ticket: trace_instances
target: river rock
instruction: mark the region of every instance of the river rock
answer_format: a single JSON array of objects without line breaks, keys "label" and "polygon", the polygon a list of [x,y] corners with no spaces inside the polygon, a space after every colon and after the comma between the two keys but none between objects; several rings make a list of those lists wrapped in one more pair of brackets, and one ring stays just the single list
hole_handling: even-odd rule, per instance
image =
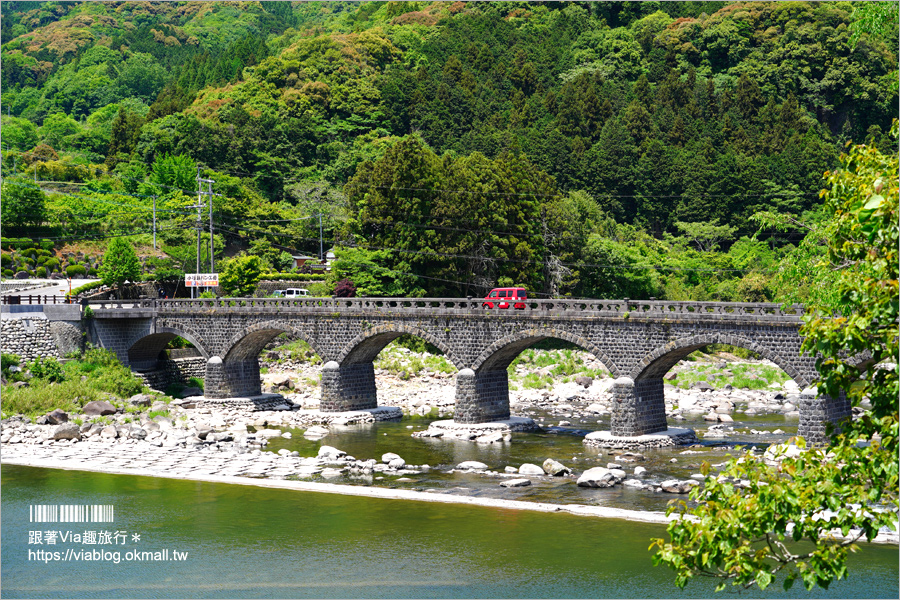
[{"label": "river rock", "polygon": [[507,488],[514,487],[523,487],[531,485],[531,480],[524,478],[517,478],[515,479],[510,479],[506,481],[501,482],[500,485]]},{"label": "river rock", "polygon": [[671,480],[667,480],[660,483],[661,490],[668,493],[683,494],[688,493],[697,483],[696,481],[684,480],[686,481]]},{"label": "river rock", "polygon": [[53,434],[53,440],[78,440],[82,439],[80,428],[77,424],[68,422],[59,425]]},{"label": "river rock", "polygon": [[107,401],[91,401],[84,405],[82,410],[84,414],[94,416],[103,416],[112,414],[116,414],[117,408]]},{"label": "river rock", "polygon": [[140,427],[133,427],[130,431],[128,437],[132,439],[142,440],[147,437],[147,431]]},{"label": "river rock", "polygon": [[278,374],[271,378],[271,382],[274,387],[285,389],[294,389],[294,384],[289,375],[285,374]]},{"label": "river rock", "polygon": [[324,445],[319,448],[317,455],[318,458],[326,458],[330,459],[339,458],[345,456],[346,452],[330,446]]},{"label": "river rock", "polygon": [[544,461],[542,466],[545,473],[555,476],[561,476],[570,474],[572,470],[555,460],[549,458]]},{"label": "river rock", "polygon": [[118,436],[118,432],[114,425],[108,425],[103,428],[100,432],[100,438],[114,439]]},{"label": "river rock", "polygon": [[577,376],[575,379],[575,383],[582,386],[586,389],[590,387],[593,383],[593,378],[588,376]]},{"label": "river rock", "polygon": [[646,474],[647,473],[647,469],[643,467],[639,466],[636,466],[634,470],[634,475],[637,476],[642,476]]},{"label": "river rock", "polygon": [[398,456],[387,463],[389,468],[396,469],[402,469],[406,465],[406,461],[402,458]]},{"label": "river rock", "polygon": [[401,458],[398,454],[390,452],[382,454],[381,459],[383,463],[388,464],[393,460]]},{"label": "river rock", "polygon": [[56,425],[68,422],[69,418],[68,414],[60,409],[55,409],[46,415],[47,424]]},{"label": "river rock", "polygon": [[505,439],[503,433],[499,432],[493,432],[475,438],[475,443],[494,443],[501,442]]},{"label": "river rock", "polygon": [[133,406],[148,407],[153,403],[154,397],[150,395],[146,394],[136,394],[128,399],[128,403]]},{"label": "river rock", "polygon": [[267,439],[278,437],[280,437],[282,432],[280,430],[272,429],[263,429],[256,431],[256,438]]},{"label": "river rock", "polygon": [[484,463],[477,461],[464,461],[459,463],[456,468],[462,470],[487,470],[489,466]]},{"label": "river rock", "polygon": [[317,438],[323,437],[329,434],[329,429],[325,427],[319,426],[312,426],[307,429],[303,434],[304,437]]},{"label": "river rock", "polygon": [[603,467],[597,467],[586,470],[577,480],[577,485],[581,487],[598,488],[602,488],[611,487],[620,482],[611,470]]},{"label": "river rock", "polygon": [[525,463],[520,466],[518,470],[519,474],[526,475],[545,475],[543,468],[537,465],[529,463]]}]

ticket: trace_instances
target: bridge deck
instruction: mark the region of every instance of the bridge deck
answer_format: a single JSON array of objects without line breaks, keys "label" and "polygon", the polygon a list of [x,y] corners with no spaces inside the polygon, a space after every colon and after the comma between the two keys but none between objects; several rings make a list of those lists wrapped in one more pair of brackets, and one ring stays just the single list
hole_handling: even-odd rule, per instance
[{"label": "bridge deck", "polygon": [[772,303],[674,302],[653,300],[584,300],[558,299],[526,301],[524,309],[495,309],[483,308],[481,299],[437,298],[311,298],[295,299],[273,298],[217,298],[213,299],[174,299],[110,300],[92,301],[88,303],[96,317],[104,318],[221,313],[311,313],[356,315],[362,313],[413,313],[431,316],[450,315],[494,315],[507,318],[536,318],[565,316],[578,317],[606,317],[662,320],[666,319],[759,322],[799,322],[805,311],[801,305],[786,307]]}]

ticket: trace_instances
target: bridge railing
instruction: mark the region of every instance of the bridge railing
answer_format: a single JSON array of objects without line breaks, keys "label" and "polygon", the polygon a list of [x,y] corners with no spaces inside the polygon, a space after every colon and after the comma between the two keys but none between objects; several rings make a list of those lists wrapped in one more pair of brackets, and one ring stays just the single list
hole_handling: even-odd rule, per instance
[{"label": "bridge railing", "polygon": [[229,298],[106,300],[91,301],[87,304],[94,310],[149,310],[159,313],[194,314],[234,310],[240,312],[309,312],[332,313],[387,312],[422,312],[456,314],[489,313],[506,315],[539,313],[549,316],[556,315],[615,316],[623,318],[710,318],[719,320],[756,318],[766,320],[799,320],[804,311],[802,304],[783,308],[780,304],[768,303],[677,302],[651,300],[544,299],[524,301],[524,308],[514,309],[487,308],[482,299],[438,298],[314,298]]}]

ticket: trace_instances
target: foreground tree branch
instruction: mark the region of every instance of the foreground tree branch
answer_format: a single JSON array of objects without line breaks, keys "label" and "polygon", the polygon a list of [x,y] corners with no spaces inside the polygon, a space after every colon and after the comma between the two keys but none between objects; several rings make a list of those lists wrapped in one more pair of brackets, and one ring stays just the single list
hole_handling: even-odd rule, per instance
[{"label": "foreground tree branch", "polygon": [[[713,576],[722,579],[719,591],[728,584],[765,589],[782,573],[785,590],[800,578],[806,588],[824,587],[847,574],[846,559],[858,540],[873,540],[883,526],[897,531],[898,489],[898,254],[898,155],[886,156],[867,146],[854,146],[841,160],[843,169],[826,175],[829,188],[822,194],[835,216],[826,227],[828,253],[822,261],[823,280],[836,287],[830,301],[808,307],[802,334],[806,337],[802,351],[817,356],[818,392],[833,397],[845,393],[855,407],[867,398],[872,407],[863,417],[841,425],[826,448],[806,449],[802,438],[796,441],[802,450],[796,457],[767,453],[767,459],[749,454],[732,461],[722,474],[709,475],[709,466],[704,464],[705,486],[693,489],[690,499],[698,504],[693,509],[683,502],[669,508],[683,517],[668,525],[669,541],[654,539],[655,564],[666,564],[676,572],[676,584],[682,588],[695,576]],[[794,554],[792,545],[803,541],[813,543],[813,551]],[[829,273],[828,264],[854,264],[854,268]],[[852,357],[871,356],[862,366],[852,363]],[[734,484],[741,480],[750,482],[747,487]],[[891,132],[897,137],[897,121]]]}]

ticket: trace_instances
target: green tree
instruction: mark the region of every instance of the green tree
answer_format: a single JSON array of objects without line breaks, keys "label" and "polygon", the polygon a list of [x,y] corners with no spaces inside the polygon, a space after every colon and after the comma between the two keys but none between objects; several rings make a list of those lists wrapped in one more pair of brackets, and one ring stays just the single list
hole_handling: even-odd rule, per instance
[{"label": "green tree", "polygon": [[119,298],[123,297],[123,286],[126,281],[136,282],[141,276],[141,267],[134,249],[129,241],[122,237],[112,239],[109,244],[103,258],[103,263],[99,271],[100,278],[105,285],[118,287]]},{"label": "green tree", "polygon": [[706,222],[696,222],[692,223],[677,221],[675,224],[691,241],[695,243],[700,251],[705,252],[715,251],[718,248],[719,242],[731,239],[738,227],[726,225],[718,225],[718,221]]},{"label": "green tree", "polygon": [[263,264],[259,256],[247,255],[238,255],[224,263],[219,276],[219,285],[225,295],[229,297],[248,297],[254,293],[263,273]]},{"label": "green tree", "polygon": [[373,297],[423,297],[426,291],[418,286],[415,276],[385,267],[390,261],[390,251],[372,251],[356,248],[341,248],[336,250],[336,259],[332,264],[328,282],[336,286],[341,280],[350,279],[356,286],[358,295]]},{"label": "green tree", "polygon": [[3,149],[8,150],[13,149],[21,151],[26,151],[30,150],[36,146],[39,140],[38,131],[34,124],[26,119],[3,115],[2,118],[2,127]]},{"label": "green tree", "polygon": [[[841,160],[842,168],[828,175],[829,190],[823,195],[834,216],[826,229],[827,254],[819,270],[838,273],[827,282],[837,290],[832,302],[808,307],[803,328],[803,352],[817,355],[818,393],[834,397],[845,394],[855,406],[867,398],[873,407],[861,418],[842,423],[825,448],[808,450],[773,467],[749,455],[731,463],[719,476],[708,476],[704,486],[695,490],[690,497],[700,505],[690,510],[683,501],[678,510],[684,518],[672,522],[668,529],[672,541],[655,540],[657,564],[667,564],[676,571],[676,583],[683,588],[694,575],[716,576],[739,586],[766,588],[780,573],[786,590],[799,578],[808,590],[817,585],[824,587],[847,574],[846,557],[855,540],[872,540],[882,526],[897,530],[898,488],[898,351],[898,312],[898,245],[900,238],[898,199],[898,157],[882,155],[876,148],[855,145]],[[748,489],[737,488],[732,481],[739,479],[750,480]],[[844,539],[835,539],[830,532],[838,529]],[[860,366],[854,361],[868,354],[869,358]],[[793,543],[801,541],[811,542],[811,549]],[[897,121],[891,130],[896,139]]]},{"label": "green tree", "polygon": [[46,217],[45,194],[30,181],[16,178],[5,178],[2,185],[2,202],[0,202],[0,218],[4,227],[19,228],[42,224]]}]

